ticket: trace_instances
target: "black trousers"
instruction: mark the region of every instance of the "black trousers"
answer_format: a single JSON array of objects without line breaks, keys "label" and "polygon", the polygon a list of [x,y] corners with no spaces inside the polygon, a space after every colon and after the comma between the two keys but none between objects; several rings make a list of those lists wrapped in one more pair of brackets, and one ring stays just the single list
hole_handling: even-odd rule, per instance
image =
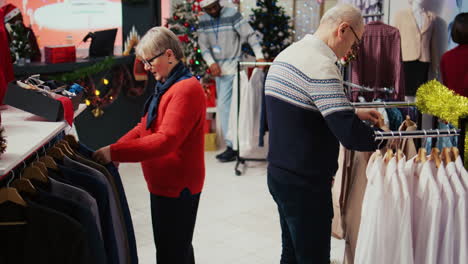
[{"label": "black trousers", "polygon": [[279,171],[268,167],[268,185],[270,192],[278,207],[281,228],[282,230],[282,247],[281,264],[330,264],[331,236],[331,226],[333,214],[331,187],[331,183],[318,186],[305,185],[292,183],[286,179],[291,179],[291,175],[277,175]]},{"label": "black trousers", "polygon": [[404,66],[405,80],[405,96],[415,96],[417,88],[428,81],[428,75],[430,63],[418,61],[407,61],[402,65]]},{"label": "black trousers", "polygon": [[151,194],[151,207],[153,230],[154,238],[156,249],[156,254],[157,264],[194,264],[195,262],[192,241],[200,197],[200,194],[192,195],[188,189],[184,189],[178,198],[172,198]]}]

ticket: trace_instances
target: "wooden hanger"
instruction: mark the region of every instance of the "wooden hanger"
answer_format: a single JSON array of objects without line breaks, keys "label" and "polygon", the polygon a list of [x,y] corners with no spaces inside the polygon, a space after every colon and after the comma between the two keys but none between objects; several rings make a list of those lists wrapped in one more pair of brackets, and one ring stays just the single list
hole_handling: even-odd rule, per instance
[{"label": "wooden hanger", "polygon": [[441,157],[442,161],[444,161],[446,165],[451,162],[452,162],[453,158],[452,160],[452,156],[451,149],[449,148],[443,148]]},{"label": "wooden hanger", "polygon": [[41,182],[47,183],[48,182],[48,178],[44,175],[43,175],[41,171],[38,167],[34,166],[30,166],[26,168],[25,168],[22,173],[22,177],[26,178],[27,179],[32,179],[37,180]]},{"label": "wooden hanger", "polygon": [[417,157],[415,159],[416,162],[425,163],[427,160],[426,155],[427,157],[427,153],[425,148],[420,148],[418,151]]},{"label": "wooden hanger", "polygon": [[70,146],[74,149],[78,149],[79,145],[79,144],[76,138],[74,137],[76,136],[70,135],[65,135],[64,140],[66,140]]},{"label": "wooden hanger", "polygon": [[62,151],[62,150],[55,146],[51,148],[47,151],[47,153],[48,155],[57,160],[63,160],[65,155]]},{"label": "wooden hanger", "polygon": [[36,194],[37,192],[36,188],[33,185],[29,179],[21,178],[13,181],[12,186],[18,190],[18,191],[23,192],[30,194]]},{"label": "wooden hanger", "polygon": [[455,161],[459,156],[460,155],[459,153],[459,149],[457,147],[453,147],[452,146],[451,151],[453,155]]},{"label": "wooden hanger", "polygon": [[52,157],[46,155],[39,158],[39,162],[40,161],[45,164],[46,168],[49,168],[54,170],[58,170],[58,167],[56,163]]},{"label": "wooden hanger", "polygon": [[403,151],[400,149],[398,149],[397,152],[397,161],[399,161],[403,159],[404,157]]},{"label": "wooden hanger", "polygon": [[59,148],[67,157],[72,157],[73,155],[74,154],[70,152],[63,143],[60,142],[55,145],[55,146]]},{"label": "wooden hanger", "polygon": [[2,187],[4,188],[0,188],[0,204],[4,203],[9,201],[10,202],[26,207],[28,205],[18,192],[17,189],[10,187]]},{"label": "wooden hanger", "polygon": [[71,147],[67,141],[63,140],[61,140],[60,143],[74,156],[76,155],[75,150]]},{"label": "wooden hanger", "polygon": [[430,159],[435,162],[437,168],[439,168],[441,163],[440,155],[439,157],[440,152],[438,148],[432,148],[430,156]]},{"label": "wooden hanger", "polygon": [[386,152],[385,159],[385,163],[389,163],[390,161],[393,157],[393,150],[389,148],[388,148]]},{"label": "wooden hanger", "polygon": [[32,161],[31,165],[34,166],[38,167],[41,171],[43,175],[47,176],[48,175],[47,168],[44,163],[38,160],[33,162]]}]

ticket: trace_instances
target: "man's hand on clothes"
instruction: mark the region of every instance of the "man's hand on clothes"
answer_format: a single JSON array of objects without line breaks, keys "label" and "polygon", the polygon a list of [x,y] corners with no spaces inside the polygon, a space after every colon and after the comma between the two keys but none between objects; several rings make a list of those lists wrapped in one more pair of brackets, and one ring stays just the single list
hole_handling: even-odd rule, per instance
[{"label": "man's hand on clothes", "polygon": [[373,124],[379,124],[379,120],[383,120],[383,119],[382,115],[376,110],[374,109],[362,109],[362,108],[356,110],[356,114],[359,118],[360,119],[364,121],[365,120],[369,121]]},{"label": "man's hand on clothes", "polygon": [[221,74],[221,70],[218,64],[216,63],[214,63],[210,65],[209,68],[210,71],[212,76],[215,77],[220,76]]},{"label": "man's hand on clothes", "polygon": [[[257,59],[256,62],[268,62],[264,59]],[[258,68],[263,69],[267,66],[258,66]]]},{"label": "man's hand on clothes", "polygon": [[110,146],[105,146],[94,152],[93,156],[92,156],[94,160],[102,164],[107,164],[111,162],[111,157]]}]

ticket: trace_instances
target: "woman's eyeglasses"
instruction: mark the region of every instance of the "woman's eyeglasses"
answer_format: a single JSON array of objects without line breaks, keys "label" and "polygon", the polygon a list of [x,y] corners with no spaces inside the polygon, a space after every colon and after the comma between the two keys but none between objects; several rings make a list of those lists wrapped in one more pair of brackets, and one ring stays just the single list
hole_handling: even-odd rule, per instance
[{"label": "woman's eyeglasses", "polygon": [[166,51],[164,51],[156,55],[150,59],[147,60],[143,59],[142,61],[146,66],[151,67],[152,67],[152,63],[151,65],[152,61],[153,61],[157,58],[163,55]]}]

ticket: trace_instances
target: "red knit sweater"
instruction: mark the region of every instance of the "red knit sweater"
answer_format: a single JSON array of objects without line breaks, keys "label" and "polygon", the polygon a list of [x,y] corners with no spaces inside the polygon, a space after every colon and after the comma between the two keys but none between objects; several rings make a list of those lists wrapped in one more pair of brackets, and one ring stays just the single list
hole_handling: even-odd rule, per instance
[{"label": "red knit sweater", "polygon": [[468,45],[460,45],[455,48],[444,53],[441,60],[440,66],[443,82],[448,88],[454,91],[458,94],[463,96],[468,97]]},{"label": "red knit sweater", "polygon": [[183,188],[189,188],[192,194],[199,194],[202,190],[205,176],[204,153],[204,121],[206,117],[205,97],[204,92],[198,80],[194,77],[175,83],[161,98],[158,108],[158,114],[150,129],[146,130],[146,115],[142,118],[140,123],[115,143],[110,146],[111,152],[111,160],[119,162],[141,162],[144,176],[149,190],[152,194],[170,197],[178,197]]}]

